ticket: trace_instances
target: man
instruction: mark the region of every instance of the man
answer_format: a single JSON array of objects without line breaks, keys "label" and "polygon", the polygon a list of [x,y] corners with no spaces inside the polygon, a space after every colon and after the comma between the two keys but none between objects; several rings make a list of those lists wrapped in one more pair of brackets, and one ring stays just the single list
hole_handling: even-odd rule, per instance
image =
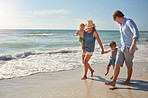
[{"label": "man", "polygon": [[128,18],[125,18],[123,13],[120,11],[118,10],[114,12],[113,17],[114,21],[115,21],[119,24],[120,28],[121,37],[120,41],[121,39],[121,45],[120,45],[118,50],[119,50],[117,54],[115,66],[113,74],[113,79],[111,80],[112,81],[104,84],[107,85],[115,87],[116,81],[120,71],[120,68],[121,66],[122,68],[124,61],[127,67],[127,79],[122,83],[120,84],[126,84],[130,83],[130,81],[132,74],[132,70],[134,54],[135,50],[137,50],[136,43],[139,37],[140,37],[139,34],[136,24],[133,22],[134,21]]}]

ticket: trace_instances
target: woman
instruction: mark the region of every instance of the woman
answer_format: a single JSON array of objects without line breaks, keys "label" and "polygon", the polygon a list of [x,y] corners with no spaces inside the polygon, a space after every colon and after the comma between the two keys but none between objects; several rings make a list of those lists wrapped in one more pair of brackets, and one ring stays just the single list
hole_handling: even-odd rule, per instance
[{"label": "woman", "polygon": [[86,26],[87,30],[84,34],[84,51],[82,55],[82,59],[84,66],[84,72],[85,70],[84,75],[81,80],[87,79],[87,74],[88,68],[91,72],[91,76],[92,78],[93,74],[94,71],[91,67],[89,63],[88,63],[90,59],[93,54],[95,46],[95,41],[97,38],[97,41],[99,44],[101,48],[102,49],[101,54],[103,54],[104,50],[103,46],[99,37],[98,33],[96,32],[95,25],[92,20],[88,20]]}]

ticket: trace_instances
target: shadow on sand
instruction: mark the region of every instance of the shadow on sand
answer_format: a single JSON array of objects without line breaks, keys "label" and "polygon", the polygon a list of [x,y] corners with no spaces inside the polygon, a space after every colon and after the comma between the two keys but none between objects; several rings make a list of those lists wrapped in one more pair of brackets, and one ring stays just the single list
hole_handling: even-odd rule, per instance
[{"label": "shadow on sand", "polygon": [[[112,88],[111,86],[110,90],[122,89],[135,90],[144,91],[148,91],[148,81],[138,80],[131,80],[129,84],[125,85],[124,86],[126,87],[121,86],[123,87],[118,87]],[[95,76],[92,76],[98,78],[99,79],[87,78],[93,80],[100,82],[105,82],[103,83],[107,82],[111,82],[105,79],[100,76],[93,75]],[[119,83],[121,83],[126,79],[122,78],[118,78],[116,83],[122,85]]]},{"label": "shadow on sand", "polygon": [[[126,89],[135,90],[144,91],[148,91],[148,81],[138,80],[131,80],[129,84],[125,85],[127,87],[123,88],[123,87],[109,88],[112,90],[119,89]],[[119,84],[125,80],[124,78],[119,78],[117,82],[117,84]]]}]

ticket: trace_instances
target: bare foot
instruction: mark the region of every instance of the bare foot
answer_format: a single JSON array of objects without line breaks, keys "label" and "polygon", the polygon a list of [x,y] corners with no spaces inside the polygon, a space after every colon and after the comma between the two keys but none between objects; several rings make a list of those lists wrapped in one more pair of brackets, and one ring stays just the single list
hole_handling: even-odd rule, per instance
[{"label": "bare foot", "polygon": [[113,76],[111,76],[110,78],[112,81],[113,77]]},{"label": "bare foot", "polygon": [[105,74],[105,77],[108,73],[107,71]]},{"label": "bare foot", "polygon": [[127,80],[123,82],[120,84],[125,85],[130,83],[130,81],[127,81]]},{"label": "bare foot", "polygon": [[94,69],[91,73],[91,77],[93,77]]},{"label": "bare foot", "polygon": [[87,77],[85,76],[80,79],[83,80],[87,79]]},{"label": "bare foot", "polygon": [[105,81],[105,85],[106,85],[110,86],[115,87],[115,83],[113,81],[106,83]]}]

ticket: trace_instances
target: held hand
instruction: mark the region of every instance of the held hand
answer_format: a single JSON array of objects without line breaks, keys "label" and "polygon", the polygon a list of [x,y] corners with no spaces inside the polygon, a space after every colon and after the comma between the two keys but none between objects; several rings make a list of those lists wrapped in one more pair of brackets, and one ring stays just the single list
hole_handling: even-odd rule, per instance
[{"label": "held hand", "polygon": [[104,50],[102,50],[101,53],[102,56],[104,54]]},{"label": "held hand", "polygon": [[135,48],[134,47],[130,47],[129,51],[132,55],[135,51]]}]

